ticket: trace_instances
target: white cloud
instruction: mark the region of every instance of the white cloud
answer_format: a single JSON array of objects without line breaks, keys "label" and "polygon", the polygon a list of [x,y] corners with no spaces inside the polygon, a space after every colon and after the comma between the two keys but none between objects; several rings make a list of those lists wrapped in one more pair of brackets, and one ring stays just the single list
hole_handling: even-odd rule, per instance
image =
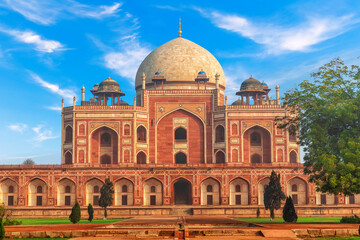
[{"label": "white cloud", "polygon": [[132,80],[131,83],[134,84],[133,78],[135,78],[136,72],[140,64],[144,58],[148,55],[151,50],[147,47],[140,46],[140,44],[136,38],[137,37],[127,37],[128,41],[126,41],[120,46],[120,50],[112,51],[106,53],[104,57],[106,67],[114,71],[121,76]]},{"label": "white cloud", "polygon": [[13,131],[20,132],[18,133],[23,133],[24,131],[27,127],[27,125],[22,123],[15,123],[17,124],[13,124],[8,126],[10,130],[11,129]]},{"label": "white cloud", "polygon": [[73,100],[73,97],[77,95],[75,93],[73,90],[69,89],[63,89],[59,87],[59,85],[51,83],[48,82],[42,79],[41,77],[34,73],[30,72],[30,74],[32,78],[35,82],[36,83],[45,88],[51,92],[56,94],[59,95],[65,99],[68,104],[71,104]]},{"label": "white cloud", "polygon": [[50,25],[55,23],[60,18],[76,16],[77,17],[94,18],[98,19],[115,15],[116,13],[120,11],[121,3],[114,3],[110,5],[93,6],[79,3],[73,0],[62,0],[64,1],[48,0],[45,1],[41,0],[0,0],[1,5],[7,8],[17,12],[22,15],[27,19],[33,22],[44,25]]},{"label": "white cloud", "polygon": [[45,108],[55,111],[61,111],[62,109],[62,107],[60,106],[49,106]]},{"label": "white cloud", "polygon": [[263,23],[253,22],[246,18],[233,14],[226,14],[215,11],[206,11],[196,8],[204,17],[209,18],[214,25],[220,28],[233,32],[250,39],[259,44],[265,45],[268,54],[279,54],[291,51],[310,51],[312,46],[324,41],[335,37],[349,30],[352,26],[360,21],[356,19],[351,15],[347,15],[340,17],[309,17],[304,23],[289,27],[276,26],[268,23]]},{"label": "white cloud", "polygon": [[21,42],[34,45],[36,50],[41,52],[52,53],[56,51],[59,51],[64,50],[64,46],[59,42],[54,40],[47,40],[45,39],[41,36],[31,31],[25,31],[13,30],[2,28],[0,26],[0,32],[2,32],[12,36],[18,41]]},{"label": "white cloud", "polygon": [[40,143],[46,140],[57,138],[57,136],[53,136],[53,134],[51,130],[47,129],[43,129],[43,127],[42,125],[38,125],[38,126],[32,128],[32,129],[35,133],[37,135],[33,138],[34,142],[39,143]]}]

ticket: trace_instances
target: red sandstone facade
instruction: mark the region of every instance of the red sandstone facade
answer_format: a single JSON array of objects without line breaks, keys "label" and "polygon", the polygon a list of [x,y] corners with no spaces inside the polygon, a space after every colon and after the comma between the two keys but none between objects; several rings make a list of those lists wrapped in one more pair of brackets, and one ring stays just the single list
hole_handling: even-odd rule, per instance
[{"label": "red sandstone facade", "polygon": [[[258,206],[263,205],[263,192],[272,170],[281,174],[281,184],[286,195],[291,195],[303,214],[316,214],[317,210],[329,215],[336,212],[324,212],[323,207],[338,204],[346,208],[347,204],[359,202],[357,196],[348,197],[319,194],[303,173],[300,161],[300,150],[295,136],[291,136],[286,129],[277,129],[274,118],[284,116],[286,111],[280,103],[277,90],[277,100],[271,100],[268,96],[269,88],[252,77],[242,83],[239,93],[239,99],[230,106],[224,96],[225,83],[217,72],[215,76],[206,75],[214,69],[202,70],[191,79],[180,81],[166,76],[173,76],[171,72],[142,72],[144,63],[139,68],[136,87],[137,97],[134,101],[135,105],[129,105],[119,98],[124,95],[120,90],[119,84],[109,77],[91,90],[93,96],[89,101],[85,101],[85,88],[82,89],[82,100],[80,105],[69,106],[62,109],[62,150],[61,165],[1,166],[0,200],[17,211],[19,215],[66,215],[76,200],[84,207],[90,203],[96,206],[100,195],[99,190],[106,178],[110,178],[115,187],[114,202],[110,215],[173,214],[172,207],[180,205],[194,214],[254,215]],[[177,39],[169,42],[177,41],[177,48],[190,43]],[[353,208],[348,208],[343,214],[353,214]],[[168,45],[164,52],[171,55],[171,50]],[[192,48],[200,47],[192,42]],[[188,69],[180,68],[180,73]]]}]

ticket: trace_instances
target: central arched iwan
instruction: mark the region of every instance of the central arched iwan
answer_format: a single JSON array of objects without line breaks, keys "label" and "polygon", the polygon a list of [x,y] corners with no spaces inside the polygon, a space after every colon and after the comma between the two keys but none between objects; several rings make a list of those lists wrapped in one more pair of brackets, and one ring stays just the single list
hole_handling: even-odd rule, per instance
[{"label": "central arched iwan", "polygon": [[271,136],[269,131],[262,127],[258,126],[254,126],[245,131],[243,135],[244,162],[263,163],[271,163]]},{"label": "central arched iwan", "polygon": [[196,116],[186,111],[182,110],[177,110],[162,118],[157,125],[157,163],[164,164],[172,164],[173,156],[173,149],[175,138],[174,118],[186,118],[188,127],[187,129],[187,141],[181,144],[187,144],[188,150],[187,163],[204,163],[204,126],[201,120]]}]

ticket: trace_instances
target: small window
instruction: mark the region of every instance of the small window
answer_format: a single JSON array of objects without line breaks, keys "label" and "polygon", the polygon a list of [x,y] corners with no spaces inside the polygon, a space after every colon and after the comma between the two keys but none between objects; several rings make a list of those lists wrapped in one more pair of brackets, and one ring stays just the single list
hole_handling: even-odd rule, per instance
[{"label": "small window", "polygon": [[128,192],[128,188],[127,185],[123,185],[122,188],[122,192],[125,192],[123,193]]},{"label": "small window", "polygon": [[146,164],[146,154],[142,151],[140,151],[137,155],[137,164]]},{"label": "small window", "polygon": [[157,192],[156,191],[156,187],[155,186],[151,186],[150,188],[150,192],[153,193]]},{"label": "small window", "polygon": [[207,192],[213,192],[213,186],[211,185],[207,185]]},{"label": "small window", "polygon": [[65,164],[72,164],[72,156],[71,152],[67,152],[65,155]]},{"label": "small window", "polygon": [[184,141],[187,139],[187,133],[185,129],[181,127],[175,130],[175,140]]},{"label": "small window", "polygon": [[296,184],[293,184],[292,186],[292,190],[293,192],[297,192],[298,190],[298,188]]},{"label": "small window", "polygon": [[236,185],[235,188],[235,192],[241,192],[241,188],[240,185]]},{"label": "small window", "polygon": [[37,193],[43,193],[43,189],[42,186],[37,186]]},{"label": "small window", "polygon": [[72,143],[72,133],[73,135],[72,131],[72,127],[68,126],[67,125],[65,132],[65,143]]},{"label": "small window", "polygon": [[137,129],[137,138],[138,142],[146,142],[146,130],[144,126],[139,126]]},{"label": "small window", "polygon": [[94,186],[93,191],[95,193],[99,193],[99,186]]},{"label": "small window", "polygon": [[296,131],[296,129],[294,125],[291,125],[288,130],[289,132],[289,141],[292,142],[297,142]]},{"label": "small window", "polygon": [[215,132],[215,142],[224,142],[225,138],[225,131],[223,126],[220,125],[216,127]]},{"label": "small window", "polygon": [[8,193],[14,193],[14,186],[9,186],[8,191]]},{"label": "small window", "polygon": [[105,154],[106,155],[101,156],[101,164],[111,164],[111,157],[109,155]]},{"label": "small window", "polygon": [[180,152],[176,154],[175,157],[175,163],[178,164],[186,164],[187,162],[187,158],[185,154],[181,152]]},{"label": "small window", "polygon": [[225,162],[225,154],[221,151],[219,151],[217,152],[215,158],[216,156],[216,163],[220,164],[224,164]]},{"label": "small window", "polygon": [[253,132],[250,137],[250,145],[253,146],[261,146],[261,137],[259,133],[255,132]]},{"label": "small window", "polygon": [[124,134],[125,136],[129,136],[130,134],[130,125],[129,124],[125,124],[124,127]]},{"label": "small window", "polygon": [[290,163],[297,163],[297,153],[295,151],[291,151],[290,154]]},{"label": "small window", "polygon": [[101,135],[101,138],[100,143],[101,147],[111,147],[111,137],[109,133],[105,133]]},{"label": "small window", "polygon": [[261,163],[261,156],[258,154],[254,154],[251,158],[251,163]]},{"label": "small window", "polygon": [[70,186],[66,186],[65,189],[65,193],[71,193],[71,187]]}]

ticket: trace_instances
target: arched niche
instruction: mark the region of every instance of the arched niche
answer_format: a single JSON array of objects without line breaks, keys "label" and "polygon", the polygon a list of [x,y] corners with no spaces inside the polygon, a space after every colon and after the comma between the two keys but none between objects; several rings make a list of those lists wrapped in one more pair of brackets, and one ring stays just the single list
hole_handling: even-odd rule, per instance
[{"label": "arched niche", "polygon": [[65,132],[65,143],[72,143],[73,131],[71,126],[69,124],[67,127],[66,125]]},{"label": "arched niche", "polygon": [[31,206],[43,206],[47,205],[47,184],[42,180],[37,178],[32,180],[31,180],[28,185],[28,205]]},{"label": "arched niche", "polygon": [[146,164],[146,159],[147,159],[146,155],[143,151],[139,151],[137,154],[137,164]]},{"label": "arched niche", "polygon": [[187,139],[187,132],[185,128],[181,127],[180,127],[176,129],[174,133],[175,139],[175,141],[186,141]]},{"label": "arched niche", "polygon": [[182,152],[179,152],[175,154],[175,163],[178,164],[186,164],[187,162],[187,158],[186,154]]},{"label": "arched niche", "polygon": [[146,135],[147,132],[145,127],[141,125],[137,128],[137,141],[139,142],[146,143],[147,135],[146,137],[147,133]]},{"label": "arched niche", "polygon": [[98,206],[101,193],[100,195],[100,190],[104,183],[98,179],[96,178],[89,180],[86,184],[86,205],[92,204],[94,206]]},{"label": "arched niche", "polygon": [[249,186],[248,182],[241,178],[236,178],[230,182],[230,205],[248,205],[249,203]]},{"label": "arched niche", "polygon": [[[102,126],[91,133],[90,140],[90,148],[91,150],[90,155],[90,159],[91,163],[100,164],[118,164],[118,134],[112,129],[106,126]],[[107,159],[101,159],[105,157]]]},{"label": "arched niche", "polygon": [[192,203],[192,187],[191,183],[188,180],[181,178],[179,179],[178,179],[174,182],[173,187],[174,204],[177,205],[191,205]]},{"label": "arched niche", "polygon": [[216,163],[219,164],[224,164],[225,162],[225,153],[223,151],[219,150],[220,151],[217,151],[215,155]]},{"label": "arched niche", "polygon": [[145,181],[143,191],[144,191],[143,195],[144,199],[144,205],[162,205],[162,194],[163,188],[162,183],[158,180],[154,178],[152,178]]},{"label": "arched niche", "polygon": [[225,129],[222,125],[218,125],[215,130],[215,142],[224,142],[225,140]]},{"label": "arched niche", "polygon": [[306,181],[300,178],[296,177],[288,181],[287,188],[287,195],[292,197],[294,205],[305,205],[307,202],[307,185]]},{"label": "arched niche", "polygon": [[292,150],[290,153],[289,158],[290,156],[290,163],[297,163],[298,162],[297,158],[298,160],[297,153],[295,150]]},{"label": "arched niche", "polygon": [[[244,162],[252,162],[252,157],[257,153],[260,157],[260,163],[271,163],[271,157],[272,159],[271,150],[271,136],[268,130],[262,127],[258,126],[253,126],[245,131],[243,135],[243,146]],[[256,161],[257,164],[258,159],[258,157]]]},{"label": "arched niche", "polygon": [[212,178],[208,178],[201,183],[201,205],[220,205],[220,183],[216,180]]},{"label": "arched niche", "polygon": [[270,181],[270,177],[269,179],[268,177],[263,179],[259,182],[258,187],[258,205],[264,205],[264,193],[266,186],[268,186]]},{"label": "arched niche", "polygon": [[76,198],[76,186],[74,182],[70,180],[65,178],[65,179],[60,180],[57,185],[57,206],[72,206],[75,204]]},{"label": "arched niche", "polygon": [[115,192],[115,205],[126,206],[135,204],[134,203],[134,185],[130,180],[126,179],[122,179],[120,180],[115,182],[114,188]]},{"label": "arched niche", "polygon": [[16,182],[8,178],[0,182],[0,203],[2,203],[6,206],[15,206],[17,205],[18,191],[18,186]]}]

